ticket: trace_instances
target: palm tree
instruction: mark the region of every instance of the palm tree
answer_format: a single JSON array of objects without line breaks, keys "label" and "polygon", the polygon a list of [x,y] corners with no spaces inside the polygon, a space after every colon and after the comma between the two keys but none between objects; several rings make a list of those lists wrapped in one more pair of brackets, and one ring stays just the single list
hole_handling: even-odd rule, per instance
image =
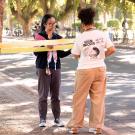
[{"label": "palm tree", "polygon": [[4,6],[5,0],[0,0],[0,42],[2,42],[2,37],[3,23],[3,18],[4,10]]}]

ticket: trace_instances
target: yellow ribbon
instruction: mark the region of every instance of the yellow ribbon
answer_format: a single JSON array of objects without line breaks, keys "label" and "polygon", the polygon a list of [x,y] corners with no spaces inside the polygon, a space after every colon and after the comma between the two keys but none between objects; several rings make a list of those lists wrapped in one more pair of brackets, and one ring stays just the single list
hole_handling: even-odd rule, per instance
[{"label": "yellow ribbon", "polygon": [[[74,43],[74,39],[60,39],[56,40],[41,40],[25,41],[8,42],[0,43],[0,52],[1,54],[14,53],[29,52],[40,52],[47,51],[60,50],[71,49]],[[46,47],[49,45],[53,45],[53,49],[50,49]]]}]

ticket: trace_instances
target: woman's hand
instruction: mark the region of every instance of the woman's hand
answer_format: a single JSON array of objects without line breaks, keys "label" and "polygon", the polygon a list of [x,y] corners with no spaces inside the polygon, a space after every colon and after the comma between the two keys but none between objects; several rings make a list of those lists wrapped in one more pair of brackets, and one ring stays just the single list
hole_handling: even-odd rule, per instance
[{"label": "woman's hand", "polygon": [[78,55],[72,54],[72,55],[75,59],[79,59],[80,57],[80,55]]},{"label": "woman's hand", "polygon": [[112,55],[114,53],[115,53],[116,50],[114,46],[113,46],[109,48],[105,51],[105,55],[106,57]]},{"label": "woman's hand", "polygon": [[52,45],[47,45],[48,50],[49,49],[53,49],[54,46]]}]

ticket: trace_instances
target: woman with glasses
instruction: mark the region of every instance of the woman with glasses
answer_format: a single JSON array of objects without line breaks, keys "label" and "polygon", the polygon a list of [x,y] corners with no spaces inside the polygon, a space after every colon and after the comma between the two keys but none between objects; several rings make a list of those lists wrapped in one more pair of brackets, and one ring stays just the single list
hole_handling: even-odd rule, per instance
[{"label": "woman with glasses", "polygon": [[[57,126],[61,127],[64,126],[60,119],[60,103],[59,94],[61,79],[61,65],[60,58],[66,57],[67,56],[71,54],[70,50],[66,51],[62,51],[58,50],[59,51],[38,52],[33,53],[36,55],[36,64],[38,79],[38,87],[39,101],[39,105],[38,103],[40,122],[39,127],[45,127],[46,125],[47,106],[47,100],[49,92],[50,92],[51,100],[51,107],[54,118],[54,125]],[[46,40],[61,39],[62,37],[56,33],[55,32],[56,20],[54,16],[50,14],[46,14],[42,19],[41,25],[41,29],[39,33],[35,35],[35,39],[38,40]]]}]

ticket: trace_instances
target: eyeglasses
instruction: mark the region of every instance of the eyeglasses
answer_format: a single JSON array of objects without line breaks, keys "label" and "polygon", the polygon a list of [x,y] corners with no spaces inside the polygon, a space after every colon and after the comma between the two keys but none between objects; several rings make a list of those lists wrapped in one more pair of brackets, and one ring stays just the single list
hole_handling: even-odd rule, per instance
[{"label": "eyeglasses", "polygon": [[48,23],[45,25],[56,25],[56,22],[52,23]]}]

